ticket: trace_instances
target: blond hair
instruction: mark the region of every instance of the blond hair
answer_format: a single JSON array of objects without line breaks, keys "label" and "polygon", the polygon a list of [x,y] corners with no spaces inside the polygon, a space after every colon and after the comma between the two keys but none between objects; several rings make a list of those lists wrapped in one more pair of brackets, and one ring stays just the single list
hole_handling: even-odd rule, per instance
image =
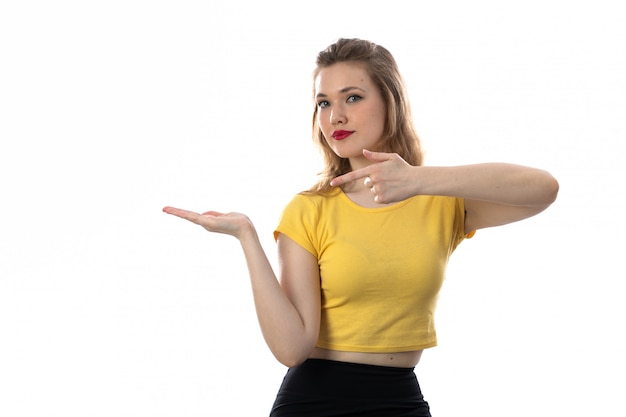
[{"label": "blond hair", "polygon": [[[373,82],[379,89],[387,110],[381,148],[374,150],[380,152],[397,153],[408,163],[416,166],[422,164],[423,156],[419,138],[414,127],[404,81],[399,71],[396,61],[388,50],[381,46],[369,41],[358,39],[340,39],[318,54],[313,79],[315,80],[321,70],[334,64],[344,62],[352,62],[362,64]],[[333,178],[351,171],[349,159],[339,157],[328,145],[317,121],[318,108],[315,103],[312,121],[312,132],[314,142],[320,147],[324,162],[324,169],[319,175],[319,181],[306,193],[319,194],[325,194],[331,190],[330,182]]]}]

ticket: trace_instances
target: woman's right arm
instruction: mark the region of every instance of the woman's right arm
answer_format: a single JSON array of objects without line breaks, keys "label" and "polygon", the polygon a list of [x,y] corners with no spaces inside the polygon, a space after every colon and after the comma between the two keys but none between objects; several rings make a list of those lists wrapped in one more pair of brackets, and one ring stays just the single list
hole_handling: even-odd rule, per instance
[{"label": "woman's right arm", "polygon": [[278,237],[279,269],[281,278],[279,283],[262,249],[253,227],[244,238],[240,239],[248,267],[257,315],[263,335],[272,353],[285,366],[292,367],[301,363],[309,357],[315,346],[319,334],[320,318],[320,292],[319,269],[316,258],[292,240],[281,233]]},{"label": "woman's right arm", "polygon": [[320,284],[317,260],[313,255],[283,234],[279,234],[277,242],[279,258],[280,283],[276,276],[259,240],[254,226],[245,215],[234,213],[225,214],[214,212],[200,214],[167,206],[163,211],[190,221],[199,225],[212,232],[230,234],[239,240],[245,256],[249,272],[257,315],[264,338],[270,349],[279,362],[288,367],[296,366],[308,358],[315,346],[319,332],[320,320]]}]

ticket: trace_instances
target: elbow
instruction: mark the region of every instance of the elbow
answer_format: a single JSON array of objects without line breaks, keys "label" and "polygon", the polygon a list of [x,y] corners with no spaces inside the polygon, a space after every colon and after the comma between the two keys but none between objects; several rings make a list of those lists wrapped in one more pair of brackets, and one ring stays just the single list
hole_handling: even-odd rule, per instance
[{"label": "elbow", "polygon": [[295,357],[283,358],[276,356],[277,360],[283,365],[289,368],[293,368],[298,366],[304,362],[309,357]]},{"label": "elbow", "polygon": [[295,367],[301,364],[309,358],[315,347],[315,343],[307,343],[297,347],[296,344],[291,344],[281,349],[271,349],[274,356],[281,364],[289,368]]},{"label": "elbow", "polygon": [[558,195],[559,189],[559,182],[551,175],[547,173],[548,177],[546,181],[546,199],[547,205],[551,205],[556,199]]},{"label": "elbow", "polygon": [[528,180],[528,184],[532,188],[531,195],[529,195],[530,200],[528,202],[528,206],[545,209],[555,202],[557,198],[559,190],[559,184],[555,177],[547,171],[536,169],[533,178]]},{"label": "elbow", "polygon": [[310,352],[306,354],[304,353],[298,353],[294,352],[290,354],[286,353],[280,354],[274,353],[275,358],[283,365],[289,368],[293,368],[301,364],[307,360],[310,356]]}]

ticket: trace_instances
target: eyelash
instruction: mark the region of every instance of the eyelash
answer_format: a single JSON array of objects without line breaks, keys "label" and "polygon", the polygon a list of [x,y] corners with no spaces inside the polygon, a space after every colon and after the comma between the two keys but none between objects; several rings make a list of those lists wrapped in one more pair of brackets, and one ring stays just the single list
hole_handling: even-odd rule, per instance
[{"label": "eyelash", "polygon": [[[358,101],[362,99],[362,97],[358,95],[353,94],[353,95],[348,96],[346,102],[351,103],[357,102]],[[327,100],[323,100],[317,103],[319,108],[323,108],[328,107],[329,103]]]}]

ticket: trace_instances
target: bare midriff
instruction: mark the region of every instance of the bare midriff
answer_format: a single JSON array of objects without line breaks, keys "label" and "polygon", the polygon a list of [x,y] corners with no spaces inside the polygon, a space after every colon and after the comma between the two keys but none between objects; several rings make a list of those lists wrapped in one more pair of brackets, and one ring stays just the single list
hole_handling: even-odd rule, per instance
[{"label": "bare midriff", "polygon": [[352,352],[346,351],[328,350],[316,347],[309,358],[318,359],[322,359],[373,365],[410,368],[415,367],[418,363],[421,357],[423,350],[403,352],[385,353]]}]

